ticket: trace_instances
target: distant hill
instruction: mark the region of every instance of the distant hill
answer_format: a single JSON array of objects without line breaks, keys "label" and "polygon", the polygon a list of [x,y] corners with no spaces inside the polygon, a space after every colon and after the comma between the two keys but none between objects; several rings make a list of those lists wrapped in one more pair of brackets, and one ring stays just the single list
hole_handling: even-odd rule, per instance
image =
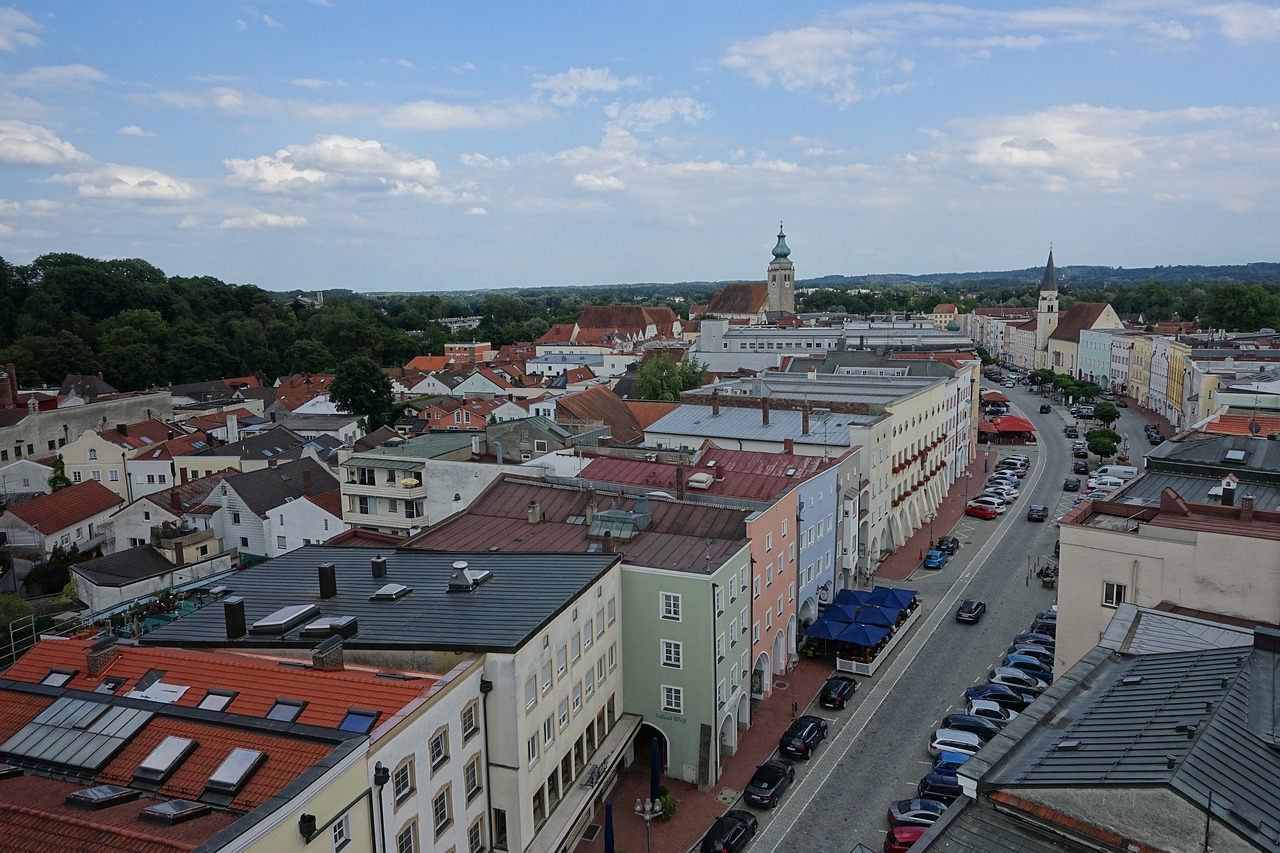
[{"label": "distant hill", "polygon": [[[1150,282],[1166,284],[1205,283],[1254,283],[1263,284],[1280,282],[1280,263],[1253,263],[1242,265],[1204,266],[1185,265],[1132,268],[1081,265],[1056,267],[1060,282],[1069,288],[1074,285],[1086,289],[1100,289],[1110,287],[1135,286]],[[966,285],[978,289],[1004,286],[1023,287],[1037,283],[1043,278],[1044,270],[1042,266],[1019,270],[912,275],[900,274],[879,274],[855,276],[830,275],[811,279],[797,280],[797,287],[827,287],[840,289],[852,287],[878,288],[885,287]]]}]

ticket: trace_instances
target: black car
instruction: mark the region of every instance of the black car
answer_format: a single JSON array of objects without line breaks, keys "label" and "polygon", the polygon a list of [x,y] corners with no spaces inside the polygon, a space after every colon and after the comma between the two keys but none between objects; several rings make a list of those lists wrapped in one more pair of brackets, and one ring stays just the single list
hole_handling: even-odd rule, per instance
[{"label": "black car", "polygon": [[1029,506],[1026,516],[1026,520],[1031,521],[1042,522],[1046,520],[1048,513],[1048,508],[1043,505],[1033,505]]},{"label": "black car", "polygon": [[966,689],[962,700],[966,705],[970,699],[984,699],[993,701],[1010,710],[1020,713],[1037,698],[1033,694],[1017,691],[1007,686],[998,684],[978,684]]},{"label": "black car", "polygon": [[897,801],[890,804],[887,816],[890,826],[926,826],[931,825],[938,820],[948,807],[945,803],[935,800],[917,798]]},{"label": "black car", "polygon": [[1033,644],[1046,648],[1051,651],[1055,649],[1056,641],[1054,635],[1037,632],[1026,632],[1015,636],[1012,641],[1016,644]]},{"label": "black car", "polygon": [[778,806],[782,795],[794,780],[795,776],[794,763],[782,760],[772,760],[758,766],[742,795],[748,804],[763,807],[774,808]]},{"label": "black car", "polygon": [[982,717],[958,713],[945,715],[939,727],[972,733],[980,738],[984,743],[992,738],[1001,731],[1002,727],[995,723]]},{"label": "black car", "polygon": [[977,623],[985,613],[987,608],[985,604],[981,599],[971,598],[960,602],[955,614],[955,621],[965,623]]},{"label": "black car", "polygon": [[1074,447],[1072,453],[1074,459],[1083,459],[1087,460],[1089,453],[1087,447]]},{"label": "black car", "polygon": [[947,553],[953,555],[960,549],[961,545],[960,540],[954,536],[942,536],[937,540],[936,549]]},{"label": "black car", "polygon": [[1039,412],[1042,414],[1048,414],[1052,412],[1052,406],[1047,403],[1042,403],[1039,408]]},{"label": "black car", "polygon": [[1073,475],[1065,478],[1063,484],[1063,490],[1070,492],[1078,492],[1081,488],[1081,481],[1078,477]]},{"label": "black car", "polygon": [[857,690],[857,683],[852,677],[840,675],[832,675],[825,683],[819,695],[819,705],[823,707],[838,710],[844,709]]},{"label": "black car", "polygon": [[1079,475],[1087,475],[1089,471],[1088,461],[1077,460],[1072,463],[1072,473]]},{"label": "black car", "polygon": [[700,849],[701,853],[740,853],[755,834],[758,828],[758,819],[752,814],[744,810],[732,810],[717,818],[702,840]]},{"label": "black car", "polygon": [[1115,400],[1115,405],[1120,408],[1128,408],[1128,404],[1123,398],[1119,398]]},{"label": "black car", "polygon": [[1056,620],[1047,620],[1037,619],[1029,626],[1029,633],[1035,633],[1046,634],[1056,637]]},{"label": "black car", "polygon": [[1164,436],[1157,432],[1150,434],[1149,440],[1150,444],[1154,446],[1161,444],[1166,440]]},{"label": "black car", "polygon": [[791,756],[806,759],[811,758],[818,744],[828,736],[828,724],[824,719],[810,715],[804,715],[794,720],[781,738],[779,748],[782,753]]},{"label": "black car", "polygon": [[956,775],[937,773],[931,773],[924,776],[917,785],[917,794],[918,798],[934,800],[949,805],[964,794]]}]

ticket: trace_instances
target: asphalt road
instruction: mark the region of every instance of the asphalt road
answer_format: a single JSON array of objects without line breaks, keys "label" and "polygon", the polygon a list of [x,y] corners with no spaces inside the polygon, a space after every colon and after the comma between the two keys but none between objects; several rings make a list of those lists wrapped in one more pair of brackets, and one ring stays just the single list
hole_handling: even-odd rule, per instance
[{"label": "asphalt road", "polygon": [[[1021,451],[1033,459],[1018,501],[994,522],[966,517],[953,532],[964,545],[942,571],[917,570],[908,583],[920,592],[926,617],[874,678],[861,679],[855,702],[842,713],[811,707],[808,711],[830,720],[830,735],[809,762],[797,764],[797,780],[778,809],[761,815],[761,829],[747,853],[766,853],[798,849],[847,853],[859,842],[874,850],[881,849],[887,825],[885,814],[891,801],[915,796],[916,783],[929,767],[927,740],[945,714],[960,709],[964,688],[985,681],[986,669],[998,662],[1014,635],[1026,630],[1035,613],[1054,604],[1056,590],[1044,588],[1028,571],[1037,555],[1051,555],[1057,534],[1054,521],[1072,506],[1076,494],[1062,492],[1062,480],[1070,472],[1070,444],[1063,436],[1064,413],[1039,414],[1040,399],[1021,387],[1006,391],[1012,399],[1012,413],[1029,418],[1039,429],[1039,445],[999,449],[991,458]],[[988,612],[978,625],[956,624],[953,615],[958,599],[976,596],[988,602]],[[1026,507],[1034,502],[1050,507],[1049,521],[1042,523],[1025,521]],[[972,491],[980,491],[976,475]]]}]

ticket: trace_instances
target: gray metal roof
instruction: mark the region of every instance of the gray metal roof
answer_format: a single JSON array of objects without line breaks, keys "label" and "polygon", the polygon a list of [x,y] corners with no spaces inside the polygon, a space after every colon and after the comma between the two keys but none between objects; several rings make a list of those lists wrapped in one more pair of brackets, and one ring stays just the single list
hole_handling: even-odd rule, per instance
[{"label": "gray metal roof", "polygon": [[768,425],[763,425],[761,409],[754,408],[740,408],[721,406],[718,415],[713,416],[710,406],[682,405],[646,428],[646,435],[669,434],[775,442],[790,438],[801,444],[847,447],[850,442],[849,426],[873,424],[885,416],[859,415],[834,412],[824,418],[811,415],[809,433],[803,433],[802,412],[792,410],[770,411]]},{"label": "gray metal roof", "polygon": [[[1194,503],[1220,503],[1220,494],[1211,494],[1211,490],[1220,489],[1222,476],[1228,473],[1220,468],[1221,476],[1207,476],[1148,470],[1144,475],[1131,482],[1112,496],[1114,500],[1151,506],[1159,506],[1161,493],[1167,488],[1171,488],[1186,501]],[[1237,505],[1241,496],[1248,494],[1255,496],[1255,508],[1269,510],[1280,509],[1280,486],[1251,482],[1242,476],[1235,497]]]},{"label": "gray metal roof", "polygon": [[[963,776],[978,776],[980,792],[1013,786],[1064,787],[1168,787],[1203,810],[1208,807],[1208,791],[1213,791],[1213,817],[1260,846],[1274,848],[1280,835],[1280,754],[1249,731],[1250,671],[1248,656],[1261,653],[1244,647],[1134,656],[1119,655],[1099,645],[1063,676],[1031,707],[962,769]],[[1241,816],[1251,813],[1265,817],[1261,829]],[[1254,702],[1274,703],[1274,696],[1256,695]],[[1194,737],[1188,737],[1185,726],[1196,726]]]},{"label": "gray metal roof", "polygon": [[175,566],[150,545],[142,545],[105,556],[76,563],[72,568],[79,574],[99,586],[120,587],[139,580],[162,575],[173,570]]},{"label": "gray metal roof", "polygon": [[[313,647],[318,640],[299,636],[303,626],[318,619],[352,615],[358,621],[358,632],[344,643],[350,649],[425,649],[512,652],[523,644],[565,606],[621,561],[618,554],[467,553],[307,546],[239,573],[226,582],[233,594],[244,598],[246,626],[289,606],[316,605],[319,613],[279,635],[255,633],[228,642],[222,605],[216,601],[144,636],[145,645],[261,647]],[[465,561],[470,569],[492,571],[491,578],[469,592],[447,592],[454,561]],[[319,597],[318,564],[335,563],[338,595],[326,600]],[[395,600],[370,601],[375,592],[389,584],[403,584],[413,591]],[[386,576],[374,578],[370,560],[378,555],[386,558]]]},{"label": "gray metal roof", "polygon": [[[358,458],[371,460],[394,459],[401,459],[422,461],[453,453],[464,448],[470,447],[472,434],[456,432],[443,432],[426,434],[395,444],[376,447],[351,456],[349,460]],[[391,467],[376,460],[372,467]],[[353,464],[349,461],[343,464]]]},{"label": "gray metal roof", "polygon": [[1128,654],[1148,654],[1216,648],[1247,647],[1253,643],[1253,632],[1249,629],[1150,608],[1138,607],[1131,603],[1119,604],[1099,643],[1104,647]]},{"label": "gray metal roof", "polygon": [[943,832],[923,849],[948,853],[1058,853],[1064,851],[1082,851],[1090,849],[1038,830],[1034,826],[971,800],[963,799],[952,808],[959,808],[959,813],[951,817]]}]

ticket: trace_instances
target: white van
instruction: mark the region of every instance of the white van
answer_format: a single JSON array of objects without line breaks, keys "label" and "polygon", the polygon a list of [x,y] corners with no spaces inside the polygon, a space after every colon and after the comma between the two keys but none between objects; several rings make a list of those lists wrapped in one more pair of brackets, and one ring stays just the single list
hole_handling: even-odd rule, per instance
[{"label": "white van", "polygon": [[1138,468],[1134,466],[1118,465],[1111,464],[1102,466],[1092,473],[1094,477],[1114,477],[1126,481],[1131,480],[1137,477],[1139,473]]},{"label": "white van", "polygon": [[1126,482],[1117,477],[1107,476],[1099,476],[1087,480],[1087,487],[1091,489],[1096,488],[1121,488]]}]

